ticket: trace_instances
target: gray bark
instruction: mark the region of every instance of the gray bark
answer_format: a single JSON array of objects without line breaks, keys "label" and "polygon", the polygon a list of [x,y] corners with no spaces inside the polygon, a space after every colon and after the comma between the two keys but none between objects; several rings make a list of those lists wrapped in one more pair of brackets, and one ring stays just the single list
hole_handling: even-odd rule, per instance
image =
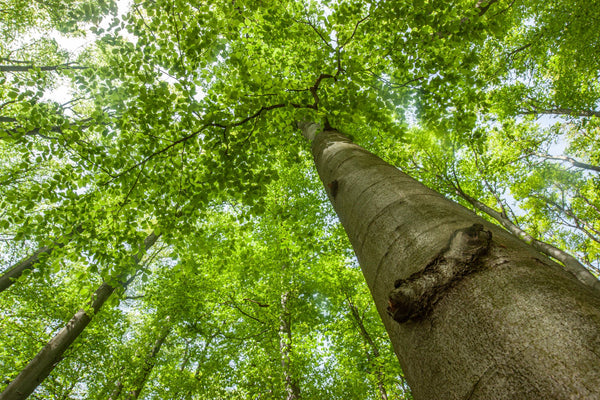
[{"label": "gray bark", "polygon": [[76,233],[80,233],[84,230],[78,225],[72,232],[64,237],[61,242],[55,242],[55,246],[51,247],[45,246],[38,249],[31,255],[11,266],[0,277],[0,293],[10,287],[25,271],[30,270],[39,262],[39,255],[46,254],[50,255],[55,248],[63,248],[67,242],[71,240],[72,236]]},{"label": "gray bark", "polygon": [[297,400],[301,398],[300,393],[300,388],[292,375],[291,368],[292,338],[291,323],[291,319],[288,307],[289,292],[286,292],[281,295],[281,301],[282,311],[280,315],[279,336],[281,363],[284,375],[286,398],[286,400]]},{"label": "gray bark", "polygon": [[[317,170],[333,205],[356,253],[364,275],[415,399],[550,399],[600,398],[600,339],[600,296],[558,265],[501,228],[487,222],[465,208],[444,198],[350,141],[338,132],[329,130],[317,135],[311,146]],[[411,310],[398,321],[393,318],[402,308]]]},{"label": "gray bark", "polygon": [[[62,359],[65,352],[84,330],[116,288],[107,283],[103,283],[94,293],[91,301],[88,305],[93,311],[89,313],[84,309],[78,310],[65,327],[56,334],[9,384],[0,395],[0,400],[23,400],[30,396]],[[152,232],[144,241],[146,252],[156,241],[159,237]],[[132,256],[137,263],[141,258],[141,254]],[[125,279],[120,281],[124,283]]]},{"label": "gray bark", "polygon": [[459,188],[455,186],[454,188],[457,194],[463,198],[471,204],[477,209],[485,213],[496,220],[510,232],[514,235],[530,245],[541,253],[553,258],[562,263],[567,270],[583,283],[593,288],[600,293],[600,282],[587,268],[571,255],[560,249],[552,245],[534,238],[501,213],[482,203],[468,195]]},{"label": "gray bark", "polygon": [[15,264],[7,269],[0,277],[0,293],[5,290],[9,288],[25,271],[32,269],[34,265],[38,263],[40,254],[50,254],[54,248],[45,246],[40,248],[31,255],[20,261]]},{"label": "gray bark", "polygon": [[91,305],[93,313],[88,314],[84,309],[80,309],[71,319],[63,329],[56,334],[28,364],[19,374],[15,379],[14,378],[0,395],[0,400],[19,400],[28,398],[37,387],[50,373],[61,360],[64,353],[81,333],[92,319],[93,315],[99,311],[101,307],[113,292],[116,289],[105,282],[95,291]]},{"label": "gray bark", "polygon": [[552,156],[552,155],[536,153],[535,155],[539,157],[547,160],[551,160],[562,161],[567,162],[574,166],[578,168],[584,169],[597,172],[600,172],[600,167],[592,164],[582,162],[567,156]]}]

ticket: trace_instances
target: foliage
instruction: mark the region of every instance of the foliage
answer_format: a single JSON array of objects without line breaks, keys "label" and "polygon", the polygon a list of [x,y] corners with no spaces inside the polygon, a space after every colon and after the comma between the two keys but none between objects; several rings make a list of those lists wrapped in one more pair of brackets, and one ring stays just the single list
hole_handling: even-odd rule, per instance
[{"label": "foliage", "polygon": [[[455,188],[503,212],[532,235],[573,253],[597,274],[600,233],[597,167],[599,118],[598,7],[584,2],[523,0],[455,1],[310,1],[220,0],[202,3],[177,0],[135,1],[125,7],[110,1],[32,2],[12,0],[3,3],[0,27],[0,262],[2,272],[43,245],[55,249],[0,296],[0,372],[6,385],[89,298],[98,285],[117,276],[136,275],[132,282],[109,301],[34,394],[40,398],[106,398],[118,389],[124,399],[142,377],[152,346],[165,328],[170,331],[153,364],[141,398],[284,398],[286,372],[295,378],[305,398],[381,399],[380,384],[392,399],[411,398],[346,239],[312,169],[309,149],[296,130],[296,121],[315,117],[351,135],[355,141],[464,205]],[[281,315],[291,319],[290,371],[282,367]],[[137,264],[134,259],[150,231],[162,235],[158,244]],[[63,40],[86,37],[84,48],[74,51],[61,47]],[[290,296],[286,308],[280,302],[284,293]],[[361,311],[357,320],[350,305]],[[361,324],[372,340],[361,334]]]}]

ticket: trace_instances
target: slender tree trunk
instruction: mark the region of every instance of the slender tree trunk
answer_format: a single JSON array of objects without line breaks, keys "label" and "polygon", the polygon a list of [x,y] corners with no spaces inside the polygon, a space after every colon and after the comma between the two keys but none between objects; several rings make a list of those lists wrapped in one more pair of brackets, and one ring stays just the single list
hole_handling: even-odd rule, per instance
[{"label": "slender tree trunk", "polygon": [[291,320],[290,313],[288,308],[289,292],[286,292],[281,295],[281,302],[282,310],[280,315],[279,336],[281,363],[284,375],[286,396],[286,400],[297,400],[301,398],[300,393],[300,388],[292,375],[291,368],[292,341]]},{"label": "slender tree trunk", "polygon": [[133,400],[138,399],[145,385],[150,374],[156,363],[156,358],[161,348],[170,332],[171,332],[172,326],[168,326],[168,327],[164,329],[160,336],[155,342],[150,352],[144,361],[144,365],[141,373],[135,384],[134,383],[135,387],[129,393],[126,399]]},{"label": "slender tree trunk", "polygon": [[[206,361],[210,358],[209,354],[208,349],[212,342],[217,336],[217,334],[213,334],[206,339],[202,350],[202,358],[198,360],[198,364],[195,369],[194,373],[194,377],[198,383],[201,379],[201,373],[202,369],[205,365],[205,361]],[[190,388],[187,392],[187,394],[182,397],[182,400],[186,399],[191,399],[192,395],[193,389]],[[178,398],[178,393],[175,397],[174,395],[173,398]]]},{"label": "slender tree trunk", "polygon": [[0,276],[0,292],[4,291],[12,285],[25,271],[30,270],[39,262],[39,255],[46,254],[50,255],[55,248],[61,248],[65,246],[75,233],[80,233],[83,229],[79,226],[78,226],[60,242],[56,242],[53,247],[49,247],[45,246],[38,249],[34,253],[10,267]]},{"label": "slender tree trunk", "polygon": [[118,381],[113,391],[112,391],[108,400],[117,400],[121,393],[123,388],[123,385],[121,381]]},{"label": "slender tree trunk", "polygon": [[46,71],[69,70],[82,70],[88,67],[65,64],[62,65],[46,66],[22,65],[0,65],[0,72],[26,72],[34,69],[35,67],[41,71]]},{"label": "slender tree trunk", "polygon": [[352,243],[364,275],[415,399],[547,399],[600,398],[600,339],[600,296],[558,265],[504,230],[487,222],[465,208],[444,198],[331,129],[315,135],[314,124],[300,124],[308,140],[314,138],[312,146],[316,167],[331,201]]},{"label": "slender tree trunk", "polygon": [[105,282],[95,291],[91,305],[93,313],[88,314],[84,309],[80,309],[71,319],[63,329],[57,333],[6,388],[0,395],[0,400],[15,400],[26,399],[49,374],[62,359],[64,353],[70,346],[90,322],[93,315],[99,311],[101,307],[113,292],[116,289]]},{"label": "slender tree trunk", "polygon": [[373,373],[376,379],[379,392],[382,400],[388,400],[387,391],[384,384],[384,376],[380,365],[377,365],[377,360],[380,355],[378,347],[365,327],[363,321],[357,308],[350,298],[346,298],[347,302],[352,317],[359,329],[362,338],[369,348],[371,350],[367,350],[367,359],[369,363],[374,368]]},{"label": "slender tree trunk", "polygon": [[572,256],[564,251],[544,242],[534,238],[501,213],[484,204],[468,195],[459,188],[455,186],[454,188],[457,194],[463,198],[471,204],[477,209],[485,213],[496,220],[510,232],[540,252],[561,262],[567,270],[583,283],[593,288],[600,293],[600,281],[582,264]]},{"label": "slender tree trunk", "polygon": [[[25,399],[34,392],[37,387],[51,372],[62,359],[64,353],[84,330],[91,321],[93,317],[116,289],[107,283],[104,283],[93,293],[92,300],[88,305],[93,312],[89,313],[84,309],[80,309],[71,319],[64,328],[57,333],[12,381],[8,385],[0,395],[0,400],[20,400]],[[145,239],[144,243],[146,252],[156,241],[158,236],[152,233]],[[137,254],[132,257],[138,262],[141,256]]]},{"label": "slender tree trunk", "polygon": [[30,270],[39,260],[39,256],[42,254],[50,254],[54,248],[45,246],[40,248],[31,255],[20,261],[15,264],[7,269],[0,277],[0,292],[1,292],[9,288],[26,270]]}]

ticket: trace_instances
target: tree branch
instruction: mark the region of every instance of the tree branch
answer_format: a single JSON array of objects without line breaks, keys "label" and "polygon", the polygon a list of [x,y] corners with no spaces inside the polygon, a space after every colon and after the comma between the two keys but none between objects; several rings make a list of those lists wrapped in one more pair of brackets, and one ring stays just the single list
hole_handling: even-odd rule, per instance
[{"label": "tree branch", "polygon": [[533,154],[537,156],[546,160],[564,161],[569,163],[576,167],[597,172],[600,172],[600,167],[578,161],[570,157],[566,156],[554,156],[546,154],[535,153]]},{"label": "tree branch", "polygon": [[334,47],[327,41],[318,29],[309,21],[298,20],[294,20],[294,22],[295,22],[307,25],[311,27],[317,34],[323,42],[328,47],[332,50],[335,51]]},{"label": "tree branch", "polygon": [[38,69],[41,71],[55,71],[68,69],[69,70],[79,70],[88,69],[89,67],[84,66],[72,65],[69,63],[62,64],[53,66],[46,66],[24,65],[0,65],[0,72],[26,72],[34,69]]}]

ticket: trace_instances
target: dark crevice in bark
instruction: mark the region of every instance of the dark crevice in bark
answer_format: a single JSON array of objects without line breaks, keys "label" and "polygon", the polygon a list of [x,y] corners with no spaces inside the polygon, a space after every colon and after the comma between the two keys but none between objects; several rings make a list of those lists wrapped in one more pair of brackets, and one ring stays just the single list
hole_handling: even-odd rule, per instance
[{"label": "dark crevice in bark", "polygon": [[600,292],[600,282],[587,268],[571,255],[564,251],[548,243],[536,239],[518,226],[506,216],[472,197],[463,191],[459,185],[453,184],[453,188],[458,195],[469,203],[476,209],[492,217],[511,233],[523,241],[529,244],[539,252],[557,260],[572,274],[580,281],[589,287],[593,288],[595,291]]},{"label": "dark crevice in bark", "polygon": [[485,230],[482,224],[475,224],[470,227],[458,230],[454,232],[445,248],[431,261],[427,264],[425,268],[406,279],[399,279],[394,284],[395,289],[390,293],[388,312],[396,322],[402,323],[412,319],[418,319],[428,314],[438,300],[443,297],[446,291],[462,280],[465,276],[478,270],[481,265],[478,259],[486,254],[491,244],[492,235],[490,231]]}]

